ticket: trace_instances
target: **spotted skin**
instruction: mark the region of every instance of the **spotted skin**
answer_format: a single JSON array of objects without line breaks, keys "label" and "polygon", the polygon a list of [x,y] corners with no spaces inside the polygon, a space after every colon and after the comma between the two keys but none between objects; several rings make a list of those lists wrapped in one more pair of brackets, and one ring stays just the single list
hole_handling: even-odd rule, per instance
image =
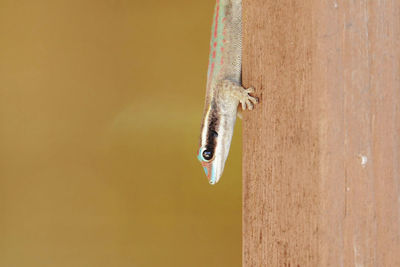
[{"label": "spotted skin", "polygon": [[216,2],[213,21],[210,45],[209,62],[207,78],[208,82],[207,83],[207,88],[210,88],[213,77],[217,76],[220,72],[223,65],[223,54],[226,31],[225,27],[226,23],[225,5],[221,5],[221,0],[217,0]]},{"label": "spotted skin", "polygon": [[239,103],[243,110],[248,109],[252,109],[258,100],[250,95],[254,91],[252,88],[244,89],[241,83],[241,47],[242,43],[241,16],[241,0],[216,0],[211,35],[205,104],[201,129],[200,144],[197,157],[204,169],[210,184],[214,184],[218,182],[222,174],[229,151]]}]

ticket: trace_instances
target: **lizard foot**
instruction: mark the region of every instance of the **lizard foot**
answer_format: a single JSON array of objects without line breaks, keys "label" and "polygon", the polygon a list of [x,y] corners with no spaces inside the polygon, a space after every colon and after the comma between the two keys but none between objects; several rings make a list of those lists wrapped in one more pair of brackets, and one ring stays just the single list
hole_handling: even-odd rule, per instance
[{"label": "lizard foot", "polygon": [[228,80],[223,80],[221,83],[224,92],[226,92],[230,95],[237,99],[241,105],[242,109],[243,110],[247,110],[245,109],[251,110],[255,107],[253,106],[258,103],[258,98],[251,96],[250,94],[254,93],[254,88],[250,88],[246,89],[241,86],[238,84]]},{"label": "lizard foot", "polygon": [[254,88],[251,88],[245,89],[241,87],[240,90],[239,101],[243,110],[247,110],[245,109],[251,110],[255,107],[253,106],[258,103],[258,98],[254,97],[249,94],[254,93]]}]

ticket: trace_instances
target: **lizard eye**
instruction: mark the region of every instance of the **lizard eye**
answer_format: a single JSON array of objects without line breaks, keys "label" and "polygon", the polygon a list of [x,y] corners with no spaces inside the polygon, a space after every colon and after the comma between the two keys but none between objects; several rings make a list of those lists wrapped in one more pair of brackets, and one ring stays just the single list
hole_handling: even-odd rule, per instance
[{"label": "lizard eye", "polygon": [[212,159],[213,155],[213,152],[208,150],[204,150],[202,154],[203,158],[208,161]]}]

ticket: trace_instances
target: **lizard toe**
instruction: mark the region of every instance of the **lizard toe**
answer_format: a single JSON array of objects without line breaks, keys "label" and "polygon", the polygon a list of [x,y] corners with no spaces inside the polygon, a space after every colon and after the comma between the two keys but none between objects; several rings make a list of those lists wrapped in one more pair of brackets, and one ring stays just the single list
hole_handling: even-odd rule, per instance
[{"label": "lizard toe", "polygon": [[258,102],[258,98],[250,96],[249,97],[249,102],[250,100],[253,104],[257,104]]},{"label": "lizard toe", "polygon": [[248,110],[252,110],[254,106],[252,102],[248,99],[246,100],[246,104],[248,108]]},{"label": "lizard toe", "polygon": [[240,102],[243,110],[246,110],[246,101],[245,100],[241,100]]},{"label": "lizard toe", "polygon": [[251,94],[255,92],[254,88],[251,87],[245,90],[245,91],[247,94]]}]

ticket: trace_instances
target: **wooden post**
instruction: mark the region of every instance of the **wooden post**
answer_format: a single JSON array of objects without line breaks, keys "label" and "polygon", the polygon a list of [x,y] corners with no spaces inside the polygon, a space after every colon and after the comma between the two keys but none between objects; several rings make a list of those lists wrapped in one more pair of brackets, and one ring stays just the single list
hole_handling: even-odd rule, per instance
[{"label": "wooden post", "polygon": [[243,267],[274,266],[400,266],[400,1],[373,1],[361,0],[347,1],[243,0],[243,80],[245,87],[254,86],[261,101],[255,111],[244,113],[243,136]]}]

